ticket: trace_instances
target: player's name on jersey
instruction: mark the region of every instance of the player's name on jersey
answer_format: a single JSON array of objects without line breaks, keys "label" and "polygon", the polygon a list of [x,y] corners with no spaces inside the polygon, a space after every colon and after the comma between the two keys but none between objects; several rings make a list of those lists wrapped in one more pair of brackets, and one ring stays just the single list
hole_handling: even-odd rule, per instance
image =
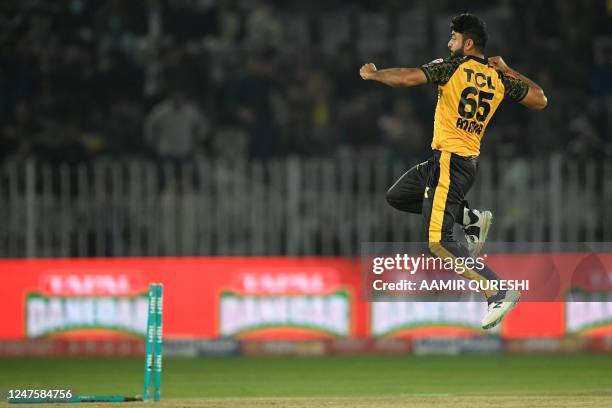
[{"label": "player's name on jersey", "polygon": [[478,135],[480,135],[483,129],[483,124],[478,122],[474,120],[470,120],[459,117],[456,122],[456,128],[461,129],[470,133],[474,133]]}]

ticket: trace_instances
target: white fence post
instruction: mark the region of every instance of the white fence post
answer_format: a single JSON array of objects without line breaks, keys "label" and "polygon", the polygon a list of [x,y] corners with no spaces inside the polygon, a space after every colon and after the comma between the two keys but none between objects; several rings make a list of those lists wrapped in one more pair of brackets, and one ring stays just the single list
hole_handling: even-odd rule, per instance
[{"label": "white fence post", "polygon": [[549,199],[548,204],[550,211],[549,225],[550,231],[550,242],[560,242],[562,235],[563,211],[563,204],[564,200],[563,193],[562,158],[559,154],[553,154],[550,159],[549,164],[550,174],[549,183]]},{"label": "white fence post", "polygon": [[[90,165],[42,165],[32,160],[24,162],[6,162],[0,170],[4,183],[0,199],[0,257],[143,255],[357,255],[361,242],[391,239],[396,242],[423,240],[422,217],[393,210],[385,201],[385,190],[406,168],[381,160],[350,157],[327,159],[290,157],[266,161],[238,162],[213,161],[181,166],[168,162],[99,160]],[[519,170],[520,182],[511,182],[509,188],[496,180],[495,163],[483,160],[470,203],[476,208],[491,208],[502,222],[496,223],[489,238],[498,240],[507,235],[522,241],[589,241],[612,240],[612,165],[609,161],[580,163],[557,154],[546,160],[528,163]],[[520,211],[515,220],[503,211]]]},{"label": "white fence post", "polygon": [[26,217],[25,219],[26,257],[32,258],[37,256],[37,241],[36,237],[37,223],[37,205],[36,182],[36,164],[32,159],[25,162],[25,209]]},{"label": "white fence post", "polygon": [[301,202],[302,185],[301,162],[299,158],[289,158],[286,162],[286,198],[285,202],[287,207],[286,230],[287,255],[298,255],[300,250],[301,244],[302,223],[300,210]]}]

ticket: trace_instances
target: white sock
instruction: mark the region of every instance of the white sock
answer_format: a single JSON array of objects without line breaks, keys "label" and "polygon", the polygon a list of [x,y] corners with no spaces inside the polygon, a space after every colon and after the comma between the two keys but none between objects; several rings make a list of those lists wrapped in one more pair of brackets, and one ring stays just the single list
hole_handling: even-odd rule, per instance
[{"label": "white sock", "polygon": [[470,216],[470,211],[474,211],[466,207],[464,207],[463,221],[463,225],[465,226],[469,225],[473,222]]}]

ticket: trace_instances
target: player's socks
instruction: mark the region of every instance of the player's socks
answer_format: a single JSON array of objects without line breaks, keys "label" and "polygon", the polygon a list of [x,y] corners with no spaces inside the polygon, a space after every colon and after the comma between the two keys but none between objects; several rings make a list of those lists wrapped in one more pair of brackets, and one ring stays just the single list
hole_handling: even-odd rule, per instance
[{"label": "player's socks", "polygon": [[471,257],[477,257],[480,253],[486,241],[492,220],[492,214],[490,210],[480,212],[479,210],[469,209],[466,207],[464,211],[464,231],[469,252]]},{"label": "player's socks", "polygon": [[479,211],[477,210],[473,210],[467,207],[463,207],[463,220],[462,225],[465,227],[469,225],[477,223],[479,219]]}]

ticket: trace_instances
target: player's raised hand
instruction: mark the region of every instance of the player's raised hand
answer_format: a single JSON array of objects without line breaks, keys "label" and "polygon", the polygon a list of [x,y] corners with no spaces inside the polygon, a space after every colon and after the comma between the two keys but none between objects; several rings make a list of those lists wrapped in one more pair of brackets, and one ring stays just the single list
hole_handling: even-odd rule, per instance
[{"label": "player's raised hand", "polygon": [[501,56],[495,56],[487,58],[490,65],[504,73],[511,70],[510,69],[508,65],[507,65]]},{"label": "player's raised hand", "polygon": [[365,80],[371,79],[372,74],[377,71],[377,70],[376,66],[372,63],[365,63],[360,69],[360,76]]}]

